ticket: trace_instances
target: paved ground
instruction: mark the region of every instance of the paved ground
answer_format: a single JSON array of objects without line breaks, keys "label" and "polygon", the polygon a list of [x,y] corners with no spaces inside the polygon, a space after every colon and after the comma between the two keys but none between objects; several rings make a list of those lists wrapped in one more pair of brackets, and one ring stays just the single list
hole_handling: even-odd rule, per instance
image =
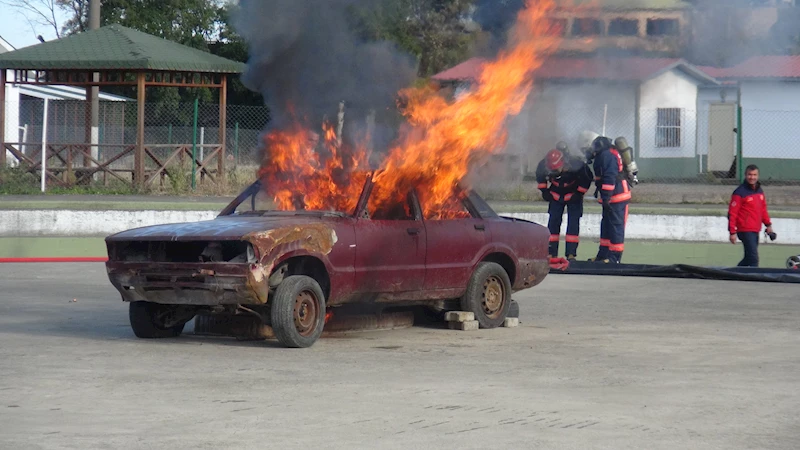
[{"label": "paved ground", "polygon": [[288,350],[269,343],[186,336],[173,340],[136,340],[127,325],[126,309],[103,276],[103,265],[0,265],[0,448],[18,449],[61,448],[333,448],[514,448],[787,449],[800,447],[800,327],[800,301],[797,286],[757,283],[567,276],[550,276],[543,284],[519,297],[522,323],[521,328],[460,332],[429,328],[375,332],[321,340],[309,350]]}]

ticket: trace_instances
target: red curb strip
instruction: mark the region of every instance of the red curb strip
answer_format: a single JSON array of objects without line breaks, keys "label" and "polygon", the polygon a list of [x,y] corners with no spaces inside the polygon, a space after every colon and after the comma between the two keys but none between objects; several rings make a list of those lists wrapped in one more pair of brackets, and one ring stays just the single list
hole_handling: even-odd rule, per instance
[{"label": "red curb strip", "polygon": [[0,263],[42,263],[73,262],[105,262],[109,259],[106,257],[41,257],[37,258],[0,258]]}]

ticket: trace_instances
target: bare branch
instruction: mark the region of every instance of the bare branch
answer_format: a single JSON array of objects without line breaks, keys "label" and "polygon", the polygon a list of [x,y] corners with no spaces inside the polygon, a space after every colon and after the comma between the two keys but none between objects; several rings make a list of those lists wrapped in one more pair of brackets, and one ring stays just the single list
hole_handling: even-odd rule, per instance
[{"label": "bare branch", "polygon": [[61,38],[61,30],[56,15],[56,11],[61,7],[57,4],[57,0],[0,0],[0,4],[8,6],[15,9],[19,12],[31,23],[36,23],[40,25],[53,28],[57,37]]}]

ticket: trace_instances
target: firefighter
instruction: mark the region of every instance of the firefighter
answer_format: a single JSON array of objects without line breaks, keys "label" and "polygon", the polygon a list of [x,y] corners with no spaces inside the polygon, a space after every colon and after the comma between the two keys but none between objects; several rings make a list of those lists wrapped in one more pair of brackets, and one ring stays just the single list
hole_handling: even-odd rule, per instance
[{"label": "firefighter", "polygon": [[558,256],[558,251],[561,225],[565,208],[568,216],[566,235],[566,258],[572,260],[576,258],[579,241],[580,219],[583,214],[583,197],[591,185],[592,179],[592,174],[589,168],[581,159],[569,156],[558,149],[553,149],[548,152],[545,157],[539,164],[536,171],[537,182],[543,198],[549,203],[548,210],[549,215],[548,228],[550,232],[549,252],[550,258]]},{"label": "firefighter", "polygon": [[596,188],[595,195],[599,192],[598,200],[602,205],[602,217],[600,235],[600,246],[594,261],[608,263],[621,263],[624,247],[624,240],[625,230],[628,214],[628,207],[631,197],[631,193],[628,179],[625,173],[622,156],[609,138],[600,135],[593,142],[590,156],[593,161]]}]

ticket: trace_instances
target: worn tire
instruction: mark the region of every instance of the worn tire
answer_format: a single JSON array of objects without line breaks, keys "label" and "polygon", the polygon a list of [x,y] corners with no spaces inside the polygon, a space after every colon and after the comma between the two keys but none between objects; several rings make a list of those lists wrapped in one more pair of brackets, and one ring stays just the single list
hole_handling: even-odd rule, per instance
[{"label": "worn tire", "polygon": [[155,316],[163,309],[170,306],[144,301],[136,301],[130,302],[129,309],[129,319],[131,327],[135,335],[139,338],[164,338],[177,337],[183,332],[186,322],[181,323],[172,327],[163,327],[158,325]]},{"label": "worn tire", "polygon": [[286,278],[279,284],[271,301],[271,324],[276,338],[282,345],[292,348],[306,348],[312,346],[321,335],[323,330],[326,310],[323,291],[317,281],[310,277],[302,275],[294,275]]},{"label": "worn tire", "polygon": [[499,264],[492,262],[481,262],[477,266],[469,281],[465,295],[461,299],[462,310],[472,312],[479,323],[480,328],[494,328],[502,325],[509,311],[511,300],[511,284],[507,273]]}]

